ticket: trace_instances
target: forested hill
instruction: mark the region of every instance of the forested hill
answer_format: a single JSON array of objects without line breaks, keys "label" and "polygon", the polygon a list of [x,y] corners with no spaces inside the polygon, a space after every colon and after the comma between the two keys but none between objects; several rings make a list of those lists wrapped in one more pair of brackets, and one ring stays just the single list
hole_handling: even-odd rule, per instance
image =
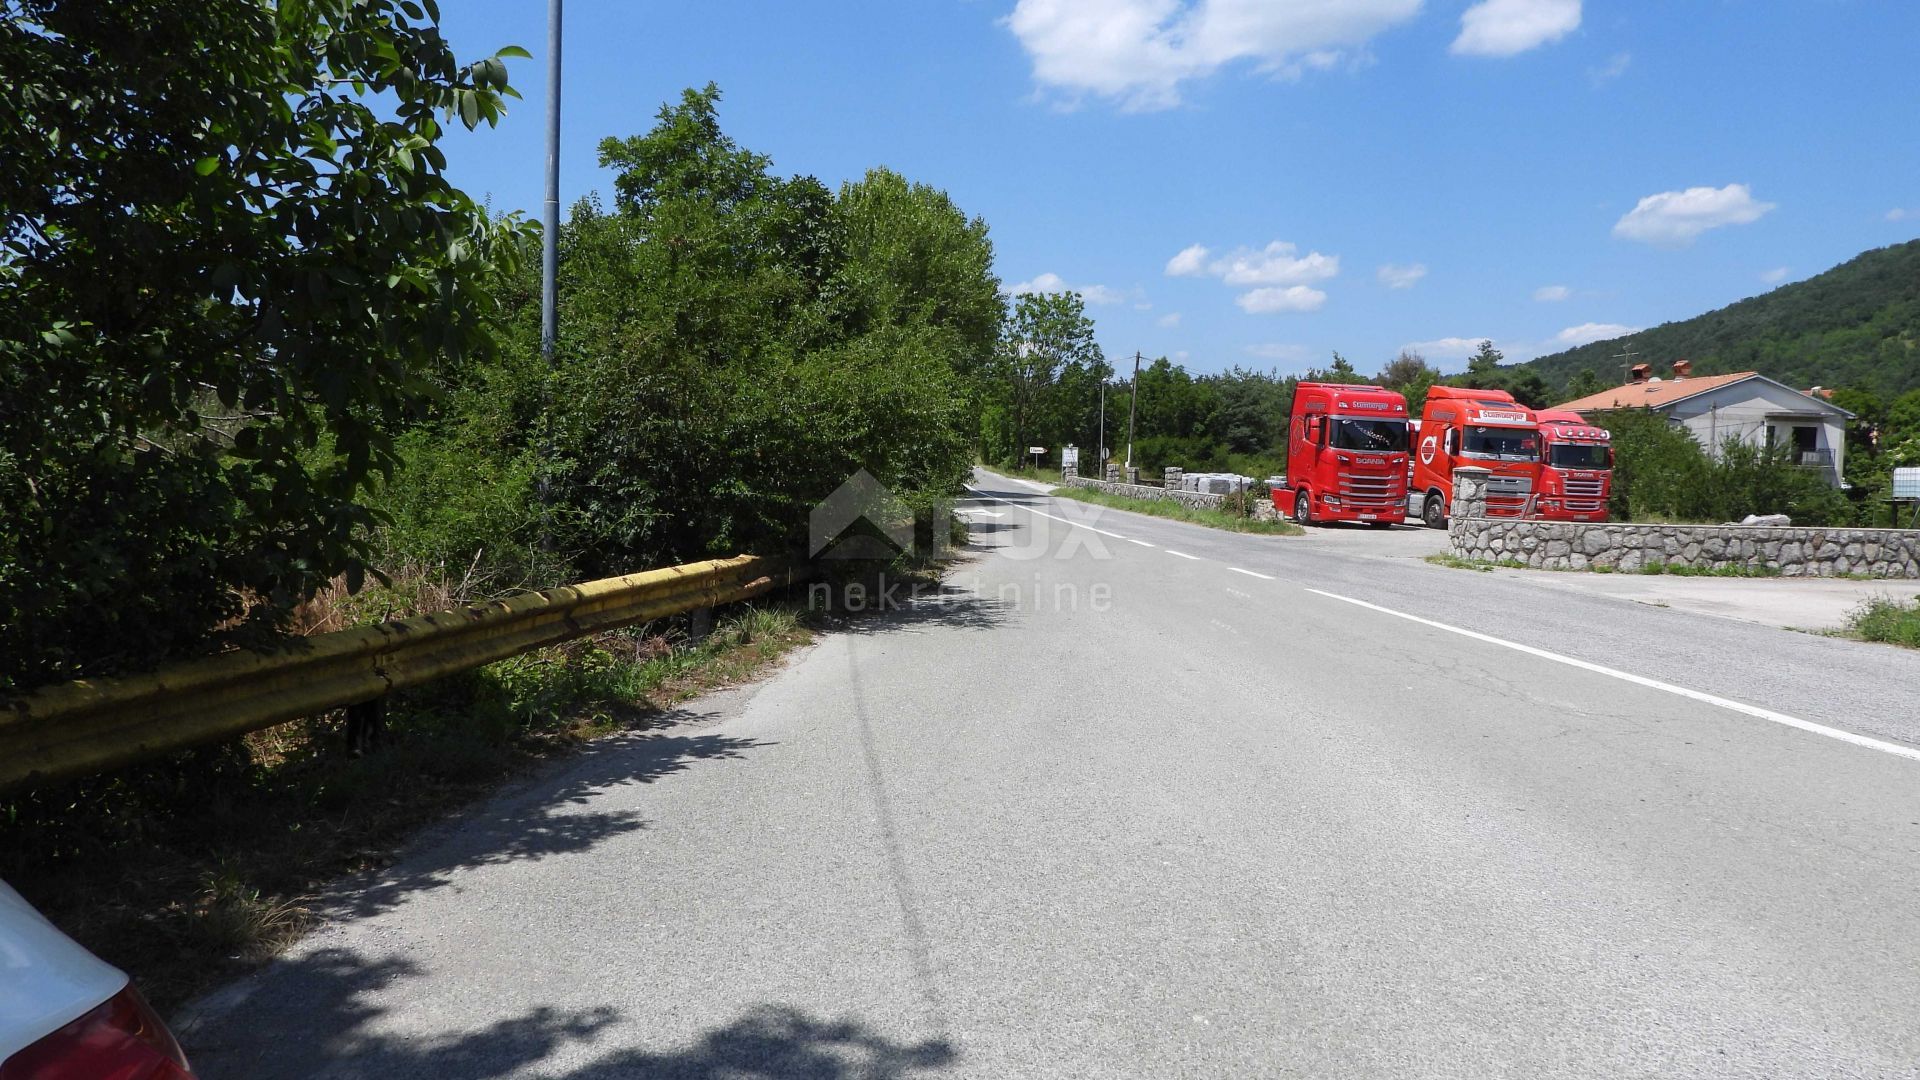
[{"label": "forested hill", "polygon": [[1696,375],[1755,370],[1793,386],[1857,387],[1889,398],[1920,386],[1920,240],[1869,251],[1813,277],[1684,321],[1664,324],[1623,338],[1603,341],[1543,357],[1515,367],[1533,370],[1555,388],[1566,388],[1584,368],[1593,370],[1601,387],[1617,385],[1623,376],[1617,356],[1627,344],[1661,376],[1676,358],[1691,359]]}]

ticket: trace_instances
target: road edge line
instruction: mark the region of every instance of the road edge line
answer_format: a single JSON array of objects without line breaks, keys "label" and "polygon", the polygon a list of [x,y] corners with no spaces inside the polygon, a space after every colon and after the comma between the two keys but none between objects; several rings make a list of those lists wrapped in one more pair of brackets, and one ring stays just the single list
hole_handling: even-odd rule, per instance
[{"label": "road edge line", "polygon": [[1548,660],[1715,706],[1796,729],[1920,762],[1920,748],[1895,743],[1805,720],[1782,713],[1556,653],[1402,612],[1365,601],[1308,587],[1307,592]]}]

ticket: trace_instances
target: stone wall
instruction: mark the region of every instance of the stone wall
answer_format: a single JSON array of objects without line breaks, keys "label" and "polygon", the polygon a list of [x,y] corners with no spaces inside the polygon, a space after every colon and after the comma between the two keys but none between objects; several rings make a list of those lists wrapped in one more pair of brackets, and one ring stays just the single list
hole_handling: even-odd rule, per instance
[{"label": "stone wall", "polygon": [[1125,497],[1154,500],[1167,499],[1190,507],[1206,509],[1220,508],[1225,496],[1182,490],[1169,490],[1163,487],[1109,482],[1068,474],[1063,477],[1062,486],[1087,488]]},{"label": "stone wall", "polygon": [[1637,572],[1650,563],[1708,569],[1775,571],[1786,577],[1856,574],[1878,577],[1920,577],[1920,531],[1810,527],[1702,526],[1611,523],[1589,524],[1464,517],[1449,522],[1450,549],[1458,557],[1488,561],[1515,560],[1537,569],[1584,570],[1600,567]]}]

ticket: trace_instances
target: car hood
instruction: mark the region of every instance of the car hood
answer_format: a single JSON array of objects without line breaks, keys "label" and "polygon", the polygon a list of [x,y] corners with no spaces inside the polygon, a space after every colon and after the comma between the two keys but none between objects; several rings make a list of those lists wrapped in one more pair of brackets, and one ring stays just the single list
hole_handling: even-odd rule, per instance
[{"label": "car hood", "polygon": [[128,982],[126,975],[92,955],[53,926],[10,887],[0,881],[0,1062],[82,1015],[120,991]]}]

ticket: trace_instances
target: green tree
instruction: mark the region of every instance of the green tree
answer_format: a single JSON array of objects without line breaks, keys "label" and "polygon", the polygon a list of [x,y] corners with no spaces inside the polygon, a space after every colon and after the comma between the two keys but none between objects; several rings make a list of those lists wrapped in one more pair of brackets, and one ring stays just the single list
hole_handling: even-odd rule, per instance
[{"label": "green tree", "polygon": [[[600,144],[617,193],[611,210],[590,199],[576,205],[561,235],[561,345],[552,371],[538,358],[536,294],[523,274],[505,287],[515,305],[501,359],[468,380],[426,444],[459,448],[460,461],[416,459],[388,490],[407,520],[394,539],[411,543],[443,526],[429,513],[437,491],[494,484],[524,493],[543,483],[547,497],[537,509],[549,545],[577,575],[598,575],[727,552],[805,550],[809,510],[862,468],[911,502],[947,493],[963,478],[978,414],[967,373],[983,370],[999,335],[1000,302],[984,223],[964,216],[941,192],[880,170],[833,192],[810,177],[780,177],[768,158],[736,143],[719,124],[719,89],[708,85],[663,106],[649,131]],[[517,514],[488,502],[457,537],[469,550],[482,545],[489,522],[510,530],[488,547],[532,562],[521,538],[532,507]],[[453,549],[451,538],[421,547]]]},{"label": "green tree", "polygon": [[1494,346],[1491,339],[1481,341],[1476,351],[1468,360],[1467,374],[1474,376],[1484,376],[1492,374],[1504,360],[1504,354]]},{"label": "green tree", "polygon": [[1596,414],[1594,420],[1610,432],[1615,457],[1609,511],[1613,520],[1640,521],[1659,519],[1688,519],[1694,514],[1696,494],[1703,486],[1710,465],[1700,445],[1686,430],[1670,423],[1664,416],[1641,408]]},{"label": "green tree", "polygon": [[294,604],[335,573],[359,574],[372,515],[361,499],[368,479],[396,466],[394,435],[449,380],[487,352],[495,266],[517,224],[495,222],[444,177],[444,117],[470,127],[498,121],[508,89],[503,54],[463,66],[440,34],[433,4],[401,0],[242,2],[13,0],[0,28],[0,297],[0,689],[143,665],[278,628]]},{"label": "green tree", "polygon": [[1543,409],[1552,403],[1553,393],[1537,372],[1530,369],[1519,369],[1500,374],[1504,376],[1486,380],[1489,386],[1505,389],[1521,404],[1531,409]]},{"label": "green tree", "polygon": [[[1041,432],[1058,437],[1049,420],[1057,420],[1056,394],[1061,373],[1076,367],[1084,373],[1110,372],[1094,336],[1093,322],[1085,315],[1084,300],[1076,293],[1064,291],[1051,293],[1027,293],[1016,297],[996,358],[999,384],[1010,415],[1012,443],[1001,451],[1017,458]],[[1087,383],[1095,394],[1106,375],[1101,373],[1095,381],[1076,379],[1076,384]]]},{"label": "green tree", "polygon": [[1301,380],[1308,381],[1348,384],[1355,384],[1363,381],[1349,361],[1336,350],[1332,354],[1332,363],[1327,369],[1311,369]]},{"label": "green tree", "polygon": [[1570,401],[1596,394],[1607,388],[1591,367],[1584,367],[1569,381],[1564,397]]},{"label": "green tree", "polygon": [[1441,380],[1441,374],[1418,351],[1404,348],[1373,380],[1383,387],[1400,393],[1407,399],[1409,415],[1416,418],[1422,414],[1427,393],[1431,387]]}]

